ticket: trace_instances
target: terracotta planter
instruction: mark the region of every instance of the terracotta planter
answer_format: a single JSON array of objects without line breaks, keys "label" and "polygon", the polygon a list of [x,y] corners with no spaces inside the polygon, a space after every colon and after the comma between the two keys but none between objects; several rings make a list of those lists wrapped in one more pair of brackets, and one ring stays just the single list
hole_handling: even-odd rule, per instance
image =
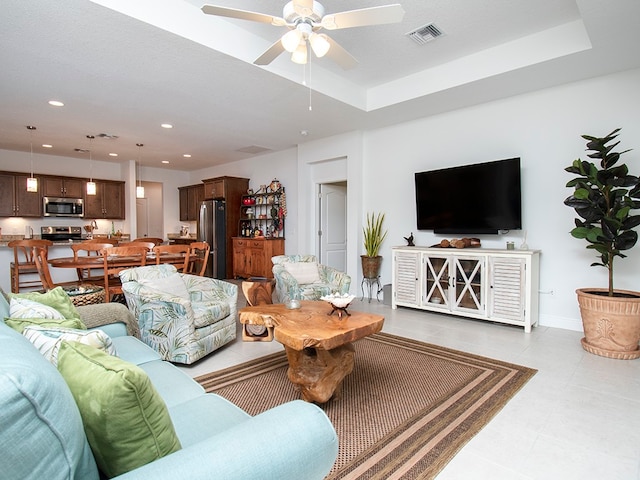
[{"label": "terracotta planter", "polygon": [[364,278],[377,278],[379,275],[382,260],[383,256],[370,257],[365,255],[361,255],[362,267],[363,274]]},{"label": "terracotta planter", "polygon": [[621,294],[626,296],[608,297],[606,289],[589,288],[576,290],[582,318],[585,336],[581,341],[583,348],[590,353],[614,359],[633,359],[640,358],[640,292],[621,290],[615,290],[616,294]]}]

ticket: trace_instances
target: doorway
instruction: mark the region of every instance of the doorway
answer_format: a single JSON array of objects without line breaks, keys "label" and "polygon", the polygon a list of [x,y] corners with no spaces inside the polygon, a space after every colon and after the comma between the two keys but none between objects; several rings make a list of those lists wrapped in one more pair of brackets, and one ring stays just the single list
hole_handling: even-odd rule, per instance
[{"label": "doorway", "polygon": [[145,198],[136,198],[136,237],[142,237],[165,238],[164,229],[163,208],[159,207],[163,205],[163,184],[159,182],[147,182],[143,181],[142,184],[145,190]]},{"label": "doorway", "polygon": [[319,225],[317,230],[318,234],[318,257],[321,264],[330,266],[342,272],[347,272],[347,181],[324,183],[318,185],[318,211]]}]

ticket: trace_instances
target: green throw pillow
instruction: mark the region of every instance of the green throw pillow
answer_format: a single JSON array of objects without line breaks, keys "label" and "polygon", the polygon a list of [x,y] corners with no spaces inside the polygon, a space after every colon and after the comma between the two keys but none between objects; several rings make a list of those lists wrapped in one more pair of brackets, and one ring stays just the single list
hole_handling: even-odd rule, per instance
[{"label": "green throw pillow", "polygon": [[44,293],[36,292],[30,292],[10,295],[13,297],[24,298],[52,307],[61,313],[64,318],[70,319],[72,318],[79,319],[80,315],[70,298],[62,287],[57,287]]},{"label": "green throw pillow", "polygon": [[56,319],[34,318],[29,319],[25,318],[5,318],[4,320],[7,325],[20,333],[23,333],[24,328],[30,326],[73,328],[83,330],[87,330],[87,328],[81,320],[77,318],[65,319]]},{"label": "green throw pillow", "polygon": [[88,440],[99,468],[109,477],[120,475],[176,451],[181,448],[165,403],[155,389],[145,372],[137,366],[89,346],[66,341],[61,344],[58,356],[58,369],[66,381],[79,408]]}]

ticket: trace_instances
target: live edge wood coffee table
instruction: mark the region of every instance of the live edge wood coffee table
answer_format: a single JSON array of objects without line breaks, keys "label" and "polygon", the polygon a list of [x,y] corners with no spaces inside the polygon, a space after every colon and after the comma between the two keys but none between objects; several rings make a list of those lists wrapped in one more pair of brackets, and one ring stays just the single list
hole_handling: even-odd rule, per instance
[{"label": "live edge wood coffee table", "polygon": [[301,301],[301,309],[287,309],[284,304],[262,305],[246,307],[239,311],[240,321],[244,324],[263,325],[274,328],[274,338],[284,345],[289,365],[288,377],[291,382],[298,386],[303,400],[311,402],[324,403],[340,392],[343,379],[354,369],[354,349],[352,342],[380,331],[383,325],[384,317],[380,315],[351,311],[349,316],[343,316],[341,320],[336,313],[331,316],[332,306],[322,301]]}]

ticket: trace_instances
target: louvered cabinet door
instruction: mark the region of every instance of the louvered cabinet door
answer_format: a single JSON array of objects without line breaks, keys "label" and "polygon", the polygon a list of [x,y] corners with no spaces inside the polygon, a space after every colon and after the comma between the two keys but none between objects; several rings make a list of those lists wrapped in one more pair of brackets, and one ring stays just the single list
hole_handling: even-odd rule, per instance
[{"label": "louvered cabinet door", "polygon": [[489,318],[498,320],[501,319],[521,322],[525,322],[526,289],[526,278],[525,274],[526,262],[525,258],[489,257],[490,266],[489,313]]},{"label": "louvered cabinet door", "polygon": [[411,306],[416,307],[420,305],[420,285],[419,278],[420,258],[421,256],[419,252],[411,252],[399,251],[393,253],[393,294],[392,305],[394,309],[396,305]]}]

